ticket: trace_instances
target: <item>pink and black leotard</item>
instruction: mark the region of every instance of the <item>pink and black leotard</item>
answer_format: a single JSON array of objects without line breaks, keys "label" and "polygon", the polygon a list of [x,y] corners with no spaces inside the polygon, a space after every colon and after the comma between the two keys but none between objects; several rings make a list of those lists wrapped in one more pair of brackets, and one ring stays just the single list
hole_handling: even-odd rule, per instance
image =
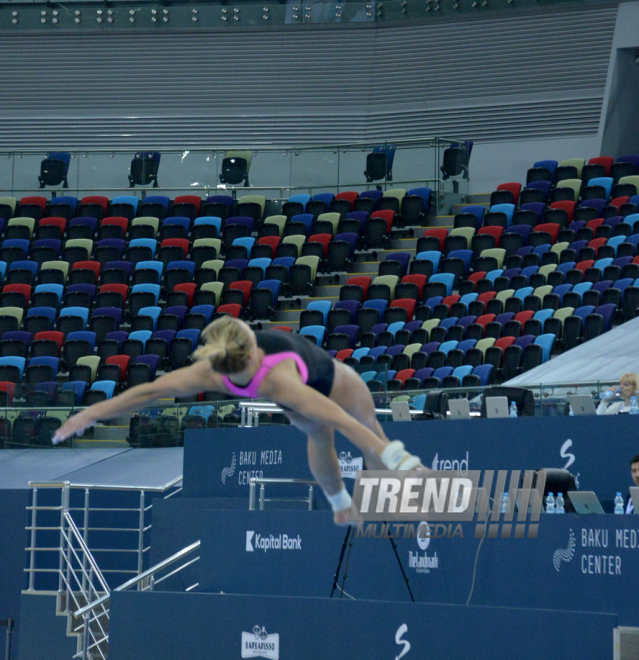
[{"label": "pink and black leotard", "polygon": [[330,355],[324,350],[300,335],[275,331],[255,331],[257,346],[264,351],[265,356],[260,367],[250,383],[244,387],[236,385],[224,374],[223,381],[227,388],[236,395],[251,398],[258,398],[257,392],[260,384],[273,366],[286,359],[295,359],[303,382],[328,397],[332,387],[334,375],[334,363]]}]

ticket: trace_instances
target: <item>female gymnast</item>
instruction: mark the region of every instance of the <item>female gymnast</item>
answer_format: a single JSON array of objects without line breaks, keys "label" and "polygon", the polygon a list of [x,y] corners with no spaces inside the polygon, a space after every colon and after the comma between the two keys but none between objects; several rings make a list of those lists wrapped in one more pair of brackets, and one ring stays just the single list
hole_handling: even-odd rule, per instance
[{"label": "female gymnast", "polygon": [[196,363],[167,374],[151,382],[130,388],[115,398],[98,403],[69,418],[54,434],[52,441],[57,444],[95,424],[99,420],[105,420],[142,409],[157,399],[188,396],[208,391],[248,398],[267,399],[283,407],[292,424],[308,436],[307,450],[310,469],[333,508],[335,524],[347,525],[351,500],[341,477],[338,458],[334,446],[334,430],[339,431],[361,450],[369,469],[413,470],[422,467],[419,458],[408,453],[400,441],[389,441],[376,418],[373,399],[366,385],[352,368],[330,357],[328,353],[300,335],[274,331],[254,331],[243,321],[225,315],[210,324],[201,332],[205,344],[193,353]]}]

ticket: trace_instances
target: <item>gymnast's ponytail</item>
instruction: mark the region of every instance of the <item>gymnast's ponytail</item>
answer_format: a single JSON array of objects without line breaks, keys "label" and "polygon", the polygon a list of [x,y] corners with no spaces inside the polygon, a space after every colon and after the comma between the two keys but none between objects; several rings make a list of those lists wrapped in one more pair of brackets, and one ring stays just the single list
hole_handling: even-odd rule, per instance
[{"label": "gymnast's ponytail", "polygon": [[223,316],[210,323],[202,332],[201,336],[205,343],[193,353],[193,358],[197,360],[208,359],[214,371],[224,374],[231,374],[238,373],[247,368],[252,347],[251,338],[245,324],[230,316]]}]

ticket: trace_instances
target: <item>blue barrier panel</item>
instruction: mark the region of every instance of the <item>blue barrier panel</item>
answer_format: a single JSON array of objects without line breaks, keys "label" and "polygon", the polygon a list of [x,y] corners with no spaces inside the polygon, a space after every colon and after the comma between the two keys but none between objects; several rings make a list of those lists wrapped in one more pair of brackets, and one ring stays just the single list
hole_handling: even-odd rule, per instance
[{"label": "blue barrier panel", "polygon": [[29,523],[29,516],[26,508],[29,503],[30,491],[20,489],[1,489],[0,494],[1,525],[0,540],[0,620],[13,619],[16,624],[13,635],[12,650],[13,654],[17,657],[20,617],[20,595],[22,590],[26,588],[27,582],[25,574],[23,570],[27,564],[25,549],[29,544],[29,536],[25,528]]},{"label": "blue barrier panel", "polygon": [[356,658],[386,659],[417,658],[439,660],[446,658],[471,658],[475,660],[577,660],[612,657],[612,630],[617,623],[614,615],[604,614],[420,604],[318,599],[139,592],[113,593],[111,601],[109,659],[114,660],[175,660],[179,658],[213,658],[223,660],[260,657],[275,660],[349,660]]},{"label": "blue barrier panel", "polygon": [[[406,528],[391,528],[399,557],[416,601],[456,604],[466,604],[473,588],[471,604],[499,606],[599,611],[619,614],[620,625],[639,625],[639,610],[636,606],[635,576],[639,573],[639,517],[631,516],[565,514],[552,516],[541,515],[538,539],[475,538],[475,524],[451,525],[451,538],[445,538],[449,528],[434,528],[430,539],[405,538]],[[346,530],[333,525],[330,512],[280,511],[226,511],[200,510],[186,516],[183,508],[164,503],[164,532],[154,529],[153,542],[165,546],[165,557],[197,539],[202,541],[201,558],[191,582],[199,581],[199,591],[269,595],[329,597]],[[355,538],[346,553],[347,575],[343,590],[358,600],[408,601],[410,596],[389,538]],[[373,534],[383,534],[382,525],[375,526]],[[175,509],[171,528],[169,508]],[[476,557],[478,557],[474,588],[473,576]],[[158,537],[169,533],[170,543]]]},{"label": "blue barrier panel", "polygon": [[[625,490],[630,484],[629,460],[639,452],[639,418],[627,415],[612,416],[519,418],[515,419],[437,421],[382,424],[389,437],[401,439],[410,451],[419,455],[425,465],[440,469],[536,469],[542,467],[565,468],[578,475],[581,490],[595,490],[601,499],[612,499],[616,491]],[[188,497],[248,497],[248,480],[252,476],[311,478],[306,459],[306,443],[303,435],[292,426],[245,429],[192,430],[186,432],[184,464],[184,495]],[[361,455],[354,446],[338,434],[336,444],[344,475],[352,475],[361,463]],[[268,492],[277,496],[281,491],[271,487]]]},{"label": "blue barrier panel", "polygon": [[[250,477],[294,477],[304,479],[312,479],[306,456],[306,438],[292,426],[272,426],[248,429],[240,428],[212,430],[190,430],[186,432],[184,459],[184,488],[183,493],[185,497],[248,497]],[[354,478],[355,472],[363,467],[361,453],[343,437],[338,437],[336,443],[337,454],[342,454],[343,475]],[[269,495],[291,494],[290,487],[283,489],[277,486],[270,486]],[[305,489],[301,487],[299,493],[302,498],[306,495]]]},{"label": "blue barrier panel", "polygon": [[20,609],[20,615],[21,625],[19,635],[20,644],[18,655],[17,636],[13,639],[11,658],[19,658],[19,660],[69,660],[77,651],[77,636],[67,634],[67,616],[56,616],[56,594],[40,593],[34,594],[24,593],[21,598]]}]

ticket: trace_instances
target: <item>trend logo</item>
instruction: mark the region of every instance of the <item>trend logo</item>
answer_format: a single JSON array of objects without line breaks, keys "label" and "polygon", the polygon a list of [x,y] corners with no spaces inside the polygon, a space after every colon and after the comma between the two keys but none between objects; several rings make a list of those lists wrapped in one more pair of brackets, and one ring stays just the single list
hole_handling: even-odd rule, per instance
[{"label": "trend logo", "polygon": [[396,644],[401,645],[403,647],[400,653],[396,656],[395,660],[400,660],[404,656],[410,651],[411,647],[410,643],[406,640],[402,639],[403,635],[408,631],[408,627],[405,623],[400,626],[396,632],[395,639]]},{"label": "trend logo", "polygon": [[234,452],[232,456],[231,466],[223,468],[221,475],[222,484],[226,484],[226,477],[232,477],[235,471],[236,463],[236,457]]},{"label": "trend logo", "polygon": [[572,447],[573,443],[571,439],[567,439],[563,444],[560,449],[560,457],[568,459],[562,469],[566,469],[574,463],[576,459],[574,454],[567,452]]},{"label": "trend logo", "polygon": [[570,562],[574,558],[576,545],[575,540],[575,536],[573,531],[571,528],[568,545],[566,549],[558,549],[553,554],[553,563],[557,572],[560,572],[561,562]]}]

